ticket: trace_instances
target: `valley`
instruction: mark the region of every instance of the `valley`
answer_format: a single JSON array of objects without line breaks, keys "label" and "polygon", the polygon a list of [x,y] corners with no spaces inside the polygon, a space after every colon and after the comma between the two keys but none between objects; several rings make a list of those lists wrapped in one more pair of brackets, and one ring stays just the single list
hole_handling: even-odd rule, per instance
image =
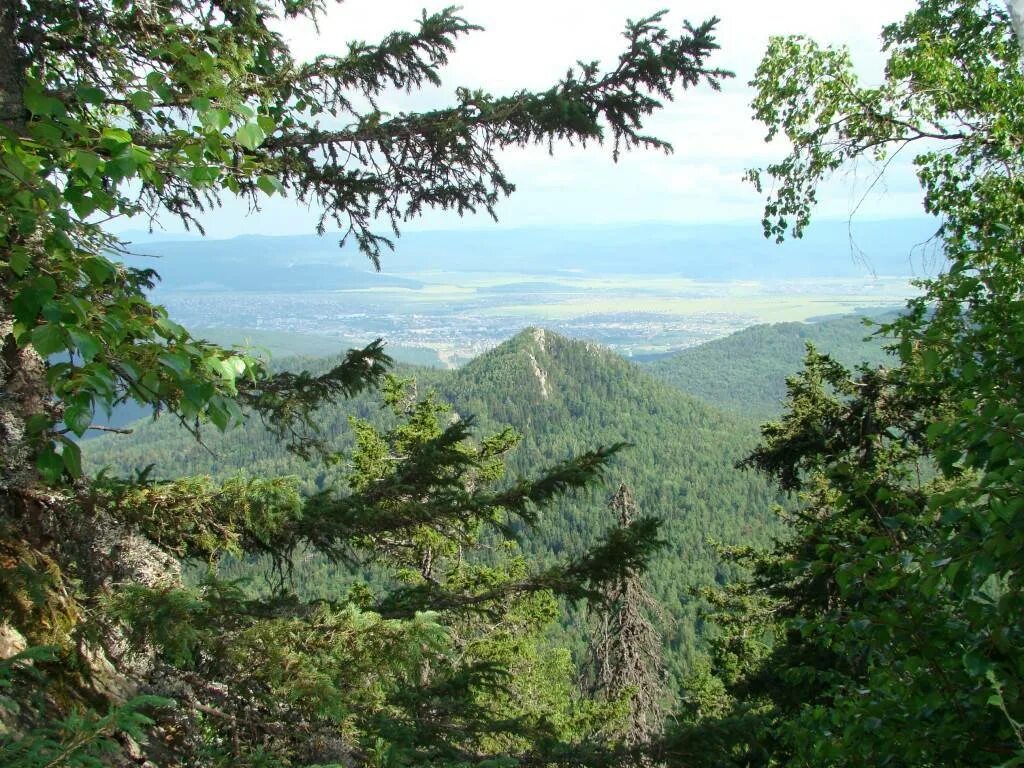
[{"label": "valley", "polygon": [[[584,552],[612,522],[605,505],[609,489],[624,482],[634,491],[640,512],[663,519],[667,548],[650,564],[650,585],[665,613],[658,625],[667,642],[669,668],[676,686],[691,672],[701,642],[696,589],[734,578],[734,568],[716,556],[715,546],[766,545],[781,529],[773,507],[790,502],[755,473],[735,471],[734,466],[755,444],[759,419],[777,416],[783,379],[801,368],[805,342],[812,340],[848,363],[883,360],[880,340],[863,341],[868,331],[856,316],[844,316],[815,324],[789,323],[757,326],[644,365],[630,362],[602,345],[572,340],[542,327],[523,330],[453,371],[399,363],[394,374],[415,379],[419,396],[432,392],[462,418],[475,418],[477,439],[511,425],[523,438],[509,458],[507,482],[536,475],[540,470],[586,450],[627,440],[632,446],[613,461],[602,484],[557,501],[531,530],[521,529],[517,550],[541,567]],[[349,463],[306,462],[293,455],[254,419],[229,432],[204,431],[201,442],[172,418],[139,421],[130,436],[108,435],[86,441],[85,457],[91,469],[129,477],[153,463],[156,479],[205,474],[218,478],[295,475],[307,495],[344,488],[352,469]],[[377,393],[327,405],[316,417],[331,445],[347,456],[354,445],[352,417],[387,424]],[[305,597],[337,599],[359,576],[319,558],[303,558],[294,565],[295,586]],[[583,615],[569,606],[568,619],[551,636],[580,655],[585,647]],[[321,373],[337,358],[282,358],[282,365]],[[220,568],[228,576],[253,578],[253,561]],[[280,345],[288,336],[269,338]]]},{"label": "valley", "polygon": [[906,278],[806,280],[771,282],[736,281],[719,283],[623,276],[612,280],[560,279],[545,284],[545,291],[530,289],[530,283],[445,284],[430,283],[419,289],[388,289],[291,292],[274,292],[158,291],[155,295],[183,325],[200,329],[235,328],[238,343],[248,337],[259,347],[262,333],[296,333],[306,337],[341,340],[356,344],[383,337],[391,347],[437,355],[446,367],[454,367],[491,348],[527,325],[542,325],[569,336],[601,343],[627,356],[661,354],[699,344],[759,323],[808,320],[820,316],[853,312],[866,307],[896,308],[914,291]]},{"label": "valley", "polygon": [[[506,483],[538,475],[543,469],[590,449],[626,441],[633,445],[612,461],[603,484],[568,495],[549,507],[533,528],[520,528],[516,550],[540,568],[585,552],[613,522],[606,508],[610,484],[626,483],[634,490],[640,512],[664,519],[663,532],[668,545],[651,566],[652,588],[666,612],[661,628],[671,649],[670,666],[677,685],[691,668],[699,643],[696,588],[728,577],[732,570],[715,557],[712,542],[766,544],[777,527],[772,507],[783,500],[766,482],[752,473],[735,473],[732,465],[753,446],[757,425],[744,415],[723,412],[665,384],[605,348],[537,328],[523,331],[453,372],[400,365],[395,372],[402,377],[414,377],[419,396],[432,392],[464,419],[474,417],[476,440],[510,425],[523,439],[509,456]],[[201,444],[175,420],[161,418],[137,423],[131,436],[109,435],[88,441],[85,454],[90,469],[128,477],[152,463],[155,479],[207,474],[224,481],[241,473],[248,477],[296,475],[305,494],[343,489],[353,469],[350,463],[305,462],[292,455],[254,419],[228,433],[204,432]],[[374,392],[327,406],[318,413],[318,424],[333,446],[348,456],[354,444],[353,417],[381,425],[389,423]],[[353,583],[353,573],[316,558],[301,558],[294,566],[295,587],[308,598],[337,599]],[[580,614],[571,610],[571,618],[556,634],[580,653],[585,645]],[[322,373],[332,360],[294,360],[292,365]],[[227,565],[226,576],[254,576],[253,570]]]},{"label": "valley", "polygon": [[302,340],[297,347],[280,349],[287,354],[328,354],[383,337],[398,360],[452,368],[463,364],[529,326],[542,326],[570,337],[600,343],[627,357],[646,358],[688,348],[760,323],[812,320],[827,316],[898,308],[918,290],[912,282],[941,266],[929,250],[930,222],[918,219],[883,223],[863,222],[855,232],[845,222],[825,222],[809,239],[779,247],[765,242],[757,228],[658,225],[584,230],[496,230],[484,232],[413,232],[404,237],[401,250],[385,256],[380,273],[349,246],[339,248],[336,237],[248,237],[217,241],[138,241],[134,248],[149,255],[128,257],[129,265],[159,270],[162,278],[153,295],[178,321],[219,341],[271,348],[286,335]]}]

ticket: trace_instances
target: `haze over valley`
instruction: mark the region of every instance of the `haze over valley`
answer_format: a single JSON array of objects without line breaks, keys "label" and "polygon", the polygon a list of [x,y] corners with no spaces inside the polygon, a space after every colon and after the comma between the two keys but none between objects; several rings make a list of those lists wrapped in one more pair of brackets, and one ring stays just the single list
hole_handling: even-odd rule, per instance
[{"label": "haze over valley", "polygon": [[690,347],[759,323],[802,321],[849,313],[899,307],[916,291],[910,282],[940,268],[931,239],[935,224],[925,219],[862,222],[822,221],[805,239],[779,246],[765,240],[757,225],[697,226],[654,224],[607,228],[412,232],[403,237],[396,253],[385,253],[380,274],[350,244],[339,250],[337,236],[240,237],[227,240],[160,241],[137,235],[133,248],[159,258],[131,258],[130,264],[157,268],[162,278],[154,295],[180,322],[219,342],[247,343],[275,354],[332,354],[345,345],[360,345],[382,337],[399,360],[451,367],[465,362],[530,326],[541,326],[574,338],[601,343],[628,357],[644,358]]}]

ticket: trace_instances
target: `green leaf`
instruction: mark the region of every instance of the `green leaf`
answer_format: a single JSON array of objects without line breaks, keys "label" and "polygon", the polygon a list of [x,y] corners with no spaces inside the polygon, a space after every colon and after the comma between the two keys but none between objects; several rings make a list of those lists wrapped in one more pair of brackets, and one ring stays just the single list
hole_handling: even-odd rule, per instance
[{"label": "green leaf", "polygon": [[230,124],[231,116],[227,110],[220,108],[213,108],[202,112],[200,118],[203,125],[217,131],[222,131]]},{"label": "green leaf", "polygon": [[92,283],[98,286],[103,284],[110,280],[116,273],[116,269],[113,264],[106,259],[96,256],[85,260],[82,265],[82,270],[89,278]]},{"label": "green leaf", "polygon": [[92,304],[82,297],[75,295],[67,295],[65,299],[64,307],[65,311],[69,311],[73,314],[76,321],[80,323],[84,323],[92,309]]},{"label": "green leaf", "polygon": [[189,380],[183,384],[182,389],[186,402],[191,404],[193,412],[197,412],[207,405],[210,399],[215,394],[215,389],[211,381],[196,377]]},{"label": "green leaf", "polygon": [[26,248],[20,247],[16,247],[11,250],[9,261],[10,268],[16,275],[20,276],[24,275],[30,265],[30,257]]},{"label": "green leaf", "polygon": [[171,339],[175,339],[183,336],[186,332],[184,327],[164,316],[157,318],[155,324],[164,338]]},{"label": "green leaf", "polygon": [[251,151],[255,150],[262,144],[266,137],[264,130],[256,122],[249,122],[239,128],[236,132],[234,138],[243,147]]},{"label": "green leaf", "polygon": [[149,91],[132,91],[128,96],[129,100],[136,109],[144,112],[152,109],[154,102],[153,96]]},{"label": "green leaf", "polygon": [[220,170],[218,166],[207,166],[199,165],[191,168],[189,172],[189,179],[193,185],[199,186],[203,186],[211,184],[217,181],[220,174]]},{"label": "green leaf", "polygon": [[71,339],[72,343],[78,350],[86,362],[91,362],[101,349],[101,343],[96,337],[86,331],[74,328],[69,328],[68,333]]},{"label": "green leaf", "polygon": [[52,323],[59,324],[62,322],[64,315],[59,306],[53,301],[48,301],[42,306],[41,311],[43,318]]},{"label": "green leaf", "polygon": [[868,585],[871,590],[877,592],[883,592],[891,589],[900,583],[900,574],[897,572],[889,571],[884,572],[873,578],[869,579]]},{"label": "green leaf", "polygon": [[76,443],[68,441],[63,444],[61,456],[63,466],[72,478],[77,478],[81,477],[83,473],[81,457],[81,449]]},{"label": "green leaf", "polygon": [[37,352],[44,357],[66,350],[67,342],[63,329],[58,325],[48,323],[34,329],[31,334],[30,339]]},{"label": "green leaf", "polygon": [[63,419],[64,423],[72,432],[80,437],[86,432],[93,422],[94,412],[93,408],[85,402],[68,405],[64,410]]},{"label": "green leaf", "polygon": [[221,431],[226,431],[229,424],[230,417],[225,408],[221,405],[217,403],[211,403],[207,411],[207,415],[213,424]]},{"label": "green leaf", "polygon": [[77,216],[81,219],[85,219],[97,209],[97,202],[95,198],[90,195],[86,195],[84,191],[78,187],[70,186],[65,189],[64,194],[65,199],[71,205]]},{"label": "green leaf", "polygon": [[169,368],[180,376],[184,376],[188,373],[190,366],[190,361],[186,355],[179,353],[165,353],[159,357],[159,362],[163,365]]},{"label": "green leaf", "polygon": [[850,569],[842,567],[835,571],[835,579],[840,588],[844,590],[853,582],[855,575]]},{"label": "green leaf", "polygon": [[130,145],[132,141],[132,135],[123,129],[108,127],[101,132],[101,144],[109,150],[114,152],[122,150],[126,145]]},{"label": "green leaf", "polygon": [[101,162],[101,158],[93,152],[82,150],[76,150],[74,153],[74,163],[86,176],[90,177],[94,176]]},{"label": "green leaf", "polygon": [[243,423],[245,420],[245,416],[236,400],[232,398],[225,398],[224,400],[227,411],[232,422],[239,424]]},{"label": "green leaf", "polygon": [[976,651],[971,651],[963,654],[962,660],[965,670],[971,675],[977,677],[983,677],[991,668],[991,663],[982,655]]},{"label": "green leaf", "polygon": [[261,175],[257,183],[260,189],[269,197],[276,193],[284,195],[284,188],[278,177],[267,175]]},{"label": "green leaf", "polygon": [[216,373],[222,378],[227,381],[233,382],[235,378],[234,373],[230,366],[223,361],[212,356],[204,361],[207,368]]},{"label": "green leaf", "polygon": [[102,104],[107,96],[102,89],[96,87],[80,85],[76,88],[76,92],[80,100],[86,103],[93,104]]},{"label": "green leaf", "polygon": [[138,160],[130,145],[123,145],[121,151],[117,155],[106,162],[105,166],[105,170],[108,175],[114,178],[126,178],[135,174],[138,169]]},{"label": "green leaf", "polygon": [[34,115],[38,117],[63,117],[66,113],[66,109],[63,103],[58,99],[44,94],[38,83],[28,85],[24,90],[23,97],[25,107]]},{"label": "green leaf", "polygon": [[26,433],[32,436],[38,436],[44,431],[52,427],[53,423],[50,417],[44,414],[33,414],[26,422]]},{"label": "green leaf", "polygon": [[16,294],[12,302],[12,309],[17,320],[26,325],[33,325],[43,305],[51,299],[56,293],[56,283],[50,276],[42,275],[33,280]]},{"label": "green leaf", "polygon": [[225,360],[225,362],[232,370],[236,376],[241,376],[246,372],[247,366],[246,360],[238,356],[232,356]]},{"label": "green leaf", "polygon": [[276,129],[276,123],[274,119],[267,115],[260,115],[255,119],[260,128],[268,135]]},{"label": "green leaf", "polygon": [[36,456],[36,465],[41,474],[46,481],[51,484],[55,484],[59,482],[64,473],[65,465],[64,459],[55,451],[52,445],[48,445]]},{"label": "green leaf", "polygon": [[871,537],[866,544],[868,552],[875,553],[879,553],[884,551],[889,548],[892,542],[888,537],[879,537]]}]

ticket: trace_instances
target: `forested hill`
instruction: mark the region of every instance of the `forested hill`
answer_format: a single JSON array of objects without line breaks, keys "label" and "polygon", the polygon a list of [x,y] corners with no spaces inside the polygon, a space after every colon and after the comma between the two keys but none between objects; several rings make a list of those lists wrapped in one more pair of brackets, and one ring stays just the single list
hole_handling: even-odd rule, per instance
[{"label": "forested hill", "polygon": [[[538,329],[529,329],[458,370],[448,371],[403,367],[397,373],[417,376],[421,395],[429,388],[454,405],[460,416],[477,415],[481,431],[508,424],[525,436],[509,461],[513,475],[537,474],[542,466],[595,446],[626,440],[634,446],[616,459],[606,486],[562,502],[543,518],[537,531],[523,540],[523,550],[542,564],[554,556],[576,553],[612,522],[605,503],[612,483],[626,482],[634,488],[641,513],[663,516],[668,546],[651,568],[653,591],[663,603],[673,624],[668,627],[673,665],[679,672],[692,658],[696,631],[689,589],[726,575],[716,571],[708,541],[764,543],[775,526],[771,508],[777,499],[767,485],[752,474],[734,471],[733,464],[754,444],[755,423],[724,414],[656,379],[608,350]],[[86,459],[94,470],[107,464],[120,473],[155,462],[155,475],[166,477],[208,472],[222,477],[241,471],[256,475],[300,473],[311,491],[340,481],[344,468],[307,467],[290,457],[255,423],[223,435],[208,434],[202,447],[171,419],[142,423],[132,436],[110,436],[89,442]],[[376,417],[380,410],[374,398],[365,397],[328,408],[321,416],[328,433],[344,446],[349,440],[348,414]],[[297,571],[308,591],[321,594],[330,588],[327,580],[341,576],[305,562]],[[326,367],[327,361],[304,361],[309,366]]]},{"label": "forested hill", "polygon": [[873,335],[876,328],[866,326],[860,316],[850,315],[814,323],[793,322],[758,325],[648,363],[645,367],[655,377],[712,404],[761,422],[780,415],[786,393],[785,380],[801,369],[808,342],[845,365],[893,363],[884,349],[884,340]]}]

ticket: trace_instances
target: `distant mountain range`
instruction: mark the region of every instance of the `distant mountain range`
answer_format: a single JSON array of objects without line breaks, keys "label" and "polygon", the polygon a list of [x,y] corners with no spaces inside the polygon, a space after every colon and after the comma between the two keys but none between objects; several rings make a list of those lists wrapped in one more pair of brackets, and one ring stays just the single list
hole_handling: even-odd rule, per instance
[{"label": "distant mountain range", "polygon": [[[374,287],[417,288],[422,284],[401,275],[422,271],[495,272],[530,275],[570,275],[661,274],[703,280],[746,280],[918,275],[934,272],[941,258],[932,237],[936,224],[928,218],[863,222],[851,226],[845,221],[817,221],[802,239],[778,245],[766,240],[758,226],[650,224],[605,228],[450,231],[411,231],[397,241],[396,251],[383,254],[383,273],[377,273],[351,242],[339,248],[339,236],[244,236],[225,240],[136,238],[133,248],[141,255],[127,258],[130,265],[154,268],[162,275],[164,287],[181,290],[228,290],[289,291],[350,289]],[[552,286],[539,284],[536,290],[549,290]]]},{"label": "distant mountain range", "polygon": [[247,236],[224,240],[193,239],[181,241],[141,241],[134,246],[135,255],[122,258],[124,262],[133,267],[156,270],[160,277],[160,287],[172,290],[290,292],[374,288],[421,288],[423,283],[416,280],[374,272],[364,260],[358,261],[340,253],[336,241],[310,237],[265,237]]}]

